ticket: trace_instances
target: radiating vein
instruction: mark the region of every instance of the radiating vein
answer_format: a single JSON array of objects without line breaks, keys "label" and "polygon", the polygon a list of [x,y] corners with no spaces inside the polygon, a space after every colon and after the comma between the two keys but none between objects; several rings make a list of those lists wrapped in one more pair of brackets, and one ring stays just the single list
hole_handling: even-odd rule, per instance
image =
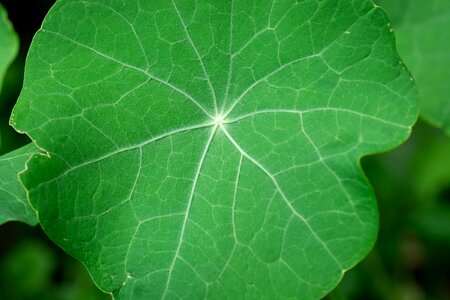
[{"label": "radiating vein", "polygon": [[121,153],[143,147],[147,145],[162,139],[184,132],[192,130],[204,128],[211,127],[211,124],[207,123],[197,125],[185,127],[173,130],[151,138],[142,142],[138,144],[133,145],[121,148],[98,157],[91,160],[88,160],[80,164],[73,166],[71,166],[66,170],[58,176],[48,181],[43,182],[29,190],[31,191],[38,189],[42,186],[58,180],[73,171],[80,168],[91,164],[96,163],[114,156]]},{"label": "radiating vein", "polygon": [[183,27],[183,29],[187,38],[193,49],[198,59],[205,77],[205,79],[206,79],[213,98],[214,103],[215,115],[218,115],[218,109],[217,98],[211,82],[202,59],[187,29],[187,27],[174,1],[175,0],[171,0],[179,19]]},{"label": "radiating vein", "polygon": [[223,115],[224,110],[226,106],[226,104],[228,100],[232,74],[233,70],[233,57],[232,52],[233,42],[232,44],[233,38],[233,19],[234,1],[230,0],[230,17],[229,38],[229,68],[227,78],[227,82],[225,96],[222,103],[221,110],[220,114]]},{"label": "radiating vein", "polygon": [[187,223],[192,205],[193,200],[199,177],[207,154],[215,133],[217,129],[218,125],[213,127],[213,128],[207,142],[205,146],[202,154],[194,177],[185,212],[184,213],[185,215],[180,232],[179,241],[172,261],[169,270],[169,272],[164,291],[162,298],[163,299],[166,297],[169,287],[173,272],[176,262],[179,257],[179,254],[184,237]]},{"label": "radiating vein", "polygon": [[58,36],[61,38],[71,42],[76,45],[85,48],[106,59],[133,70],[137,71],[146,75],[157,82],[161,83],[163,85],[182,95],[191,101],[206,114],[210,118],[214,118],[201,104],[185,91],[179,88],[167,81],[157,77],[147,71],[133,65],[128,64],[122,61],[101,52],[91,47],[81,43],[73,39],[58,32],[52,31],[45,29],[41,29],[42,32],[53,34]]},{"label": "radiating vein", "polygon": [[321,55],[319,54],[316,54],[304,57],[294,60],[291,61],[282,65],[270,73],[259,79],[252,84],[240,94],[232,104],[231,106],[224,115],[225,115],[225,117],[229,115],[237,104],[239,104],[242,99],[256,86],[265,81],[272,76],[278,73],[286,68],[295,64],[302,61],[313,58],[314,57],[318,57]]},{"label": "radiating vein", "polygon": [[[265,81],[272,76],[283,70],[287,67],[291,66],[298,62],[315,57],[322,57],[322,54],[326,52],[333,45],[350,29],[358,23],[364,16],[360,16],[362,17],[358,18],[352,23],[339,35],[327,45],[317,53],[313,54],[309,56],[299,58],[286,63],[280,66],[272,72],[257,80],[247,88],[239,95],[231,106],[224,115],[225,117],[229,115],[237,104],[256,86]],[[367,16],[378,8],[374,5],[374,7],[364,15]]]},{"label": "radiating vein", "polygon": [[306,218],[294,208],[289,200],[284,193],[275,177],[260,163],[246,152],[240,146],[233,138],[223,126],[220,126],[224,133],[233,145],[237,148],[239,152],[249,160],[261,170],[269,177],[282,198],[288,207],[296,217],[298,217],[305,225],[311,233],[316,240],[320,243],[323,248],[328,254],[336,263],[340,267],[341,271],[343,268],[341,264],[334,254],[331,251],[323,240],[319,237],[315,231],[311,226]]},{"label": "radiating vein", "polygon": [[247,114],[242,115],[232,119],[227,120],[226,124],[234,123],[254,116],[266,114],[282,113],[295,114],[305,114],[330,111],[338,113],[339,112],[352,114],[364,118],[371,119],[378,122],[392,126],[399,127],[399,128],[408,129],[409,127],[405,125],[388,120],[349,109],[344,108],[332,107],[320,107],[316,108],[303,110],[291,109],[267,109],[255,111]]}]

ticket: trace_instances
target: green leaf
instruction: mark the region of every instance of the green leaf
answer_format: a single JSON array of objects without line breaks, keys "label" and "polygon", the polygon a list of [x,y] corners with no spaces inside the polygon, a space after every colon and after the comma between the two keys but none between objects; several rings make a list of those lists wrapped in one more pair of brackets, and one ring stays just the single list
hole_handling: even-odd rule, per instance
[{"label": "green leaf", "polygon": [[[16,56],[18,51],[18,39],[14,31],[12,26],[7,17],[7,12],[0,3],[0,93],[1,91],[4,78],[6,71],[13,60]],[[1,131],[0,134],[0,149],[2,144],[1,135]],[[0,108],[2,104],[0,101]]]},{"label": "green leaf", "polygon": [[18,173],[24,170],[26,162],[37,149],[32,143],[23,147],[2,156],[0,156],[0,224],[15,220],[24,222],[30,225],[36,225],[37,221],[36,212],[33,210],[28,202],[25,190],[19,180]]},{"label": "green leaf", "polygon": [[[0,156],[0,225],[11,220],[18,220],[32,225],[36,225],[36,215],[30,206],[27,200],[25,191],[18,178],[18,173],[25,168],[25,162],[36,149],[33,145],[29,145],[22,148],[2,156]],[[17,54],[18,48],[18,39],[8,19],[5,9],[0,4],[0,91],[5,73],[10,64]],[[1,145],[1,135],[0,137],[0,147]]]},{"label": "green leaf", "polygon": [[27,61],[24,88],[11,122],[19,130],[25,132],[51,156],[34,156],[22,177],[32,204],[38,210],[41,225],[54,241],[85,264],[100,288],[113,293],[119,299],[201,298],[238,299],[320,298],[336,285],[346,271],[363,258],[373,245],[378,227],[375,199],[359,165],[361,156],[393,148],[406,139],[417,116],[416,92],[410,76],[400,63],[385,14],[369,0],[346,1],[184,1],[57,1],[34,40]]},{"label": "green leaf", "polygon": [[450,30],[450,0],[433,0],[429,1],[415,0],[387,0],[378,2],[385,8],[392,18],[393,26],[397,40],[398,50],[402,58],[416,80],[421,100],[421,116],[434,126],[441,128],[450,136],[450,42]]},{"label": "green leaf", "polygon": [[12,61],[16,57],[18,50],[18,39],[9,20],[8,20],[6,11],[1,4],[0,7],[0,90],[1,90],[3,78],[4,78],[6,71]]}]

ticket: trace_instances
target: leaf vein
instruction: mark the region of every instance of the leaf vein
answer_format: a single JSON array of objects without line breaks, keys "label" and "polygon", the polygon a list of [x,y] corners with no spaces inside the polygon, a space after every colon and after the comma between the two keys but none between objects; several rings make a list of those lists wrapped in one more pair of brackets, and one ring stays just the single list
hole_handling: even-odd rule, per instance
[{"label": "leaf vein", "polygon": [[187,29],[187,27],[185,23],[177,6],[176,5],[174,0],[171,0],[172,3],[179,19],[181,23],[186,36],[194,51],[198,59],[205,77],[205,79],[206,79],[213,98],[215,111],[216,116],[218,113],[218,109],[217,98],[213,87],[207,72],[206,73],[206,68],[202,59]]},{"label": "leaf vein", "polygon": [[180,256],[180,251],[183,240],[185,233],[189,216],[191,209],[194,196],[200,174],[203,166],[210,146],[217,128],[217,124],[213,129],[207,141],[200,159],[194,178],[185,212],[184,213],[185,215],[180,232],[179,241],[173,258],[170,266],[168,275],[165,287],[162,298],[163,299],[166,297],[169,287],[175,265],[177,260]]},{"label": "leaf vein", "polygon": [[222,130],[229,140],[238,150],[241,154],[249,160],[262,171],[267,175],[274,185],[276,189],[285,203],[295,216],[301,220],[305,225],[311,233],[312,235],[319,243],[327,253],[336,263],[342,270],[343,268],[341,264],[335,255],[334,255],[326,244],[311,226],[307,218],[306,218],[293,207],[291,203],[282,190],[278,182],[274,176],[260,163],[241,148],[240,146],[222,125]]},{"label": "leaf vein", "polygon": [[182,95],[191,101],[206,114],[209,118],[213,118],[205,108],[201,104],[185,91],[179,88],[167,81],[163,79],[159,78],[152,74],[150,72],[130,64],[124,62],[106,54],[99,51],[94,48],[87,45],[81,43],[73,39],[58,32],[52,31],[45,29],[40,29],[44,33],[48,33],[53,34],[59,37],[71,42],[76,45],[89,50],[98,55],[106,59],[114,62],[120,65],[134,70],[142,73],[146,75],[157,82],[173,90]]},{"label": "leaf vein", "polygon": [[40,188],[42,186],[58,180],[73,171],[82,167],[96,163],[114,156],[127,151],[133,150],[137,148],[140,148],[157,141],[183,132],[204,128],[212,126],[208,123],[190,126],[166,132],[162,134],[142,142],[142,143],[137,144],[121,148],[101,156],[94,159],[88,160],[75,166],[71,166],[66,170],[58,176],[50,180],[41,183],[35,187],[29,190],[30,192]]},{"label": "leaf vein", "polygon": [[398,127],[404,129],[408,129],[409,127],[405,125],[388,120],[349,109],[344,108],[332,107],[318,107],[320,108],[308,109],[304,110],[288,109],[269,109],[261,110],[246,114],[240,116],[230,120],[225,121],[224,123],[229,124],[235,123],[245,119],[251,117],[263,114],[282,113],[301,114],[299,115],[305,114],[329,111],[339,113],[339,112],[343,113],[347,113],[359,116],[363,118],[371,119],[388,125]]}]

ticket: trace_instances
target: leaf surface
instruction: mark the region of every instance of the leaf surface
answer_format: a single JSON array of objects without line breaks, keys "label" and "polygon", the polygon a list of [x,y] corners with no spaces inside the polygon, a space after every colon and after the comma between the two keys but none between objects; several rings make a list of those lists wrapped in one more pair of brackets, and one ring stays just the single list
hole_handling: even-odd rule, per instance
[{"label": "leaf surface", "polygon": [[358,163],[361,156],[391,149],[406,139],[417,116],[416,93],[410,76],[400,64],[385,14],[370,1],[204,1],[60,1],[53,7],[33,42],[27,61],[24,89],[15,109],[12,124],[28,135],[51,156],[32,157],[22,179],[29,192],[30,201],[39,212],[39,221],[51,238],[86,265],[100,288],[113,293],[117,299],[223,299],[273,299],[290,298],[313,299],[322,297],[336,285],[345,271],[362,259],[373,246],[378,226],[375,200]]},{"label": "leaf surface", "polygon": [[0,156],[0,225],[8,221],[21,221],[31,225],[36,225],[37,221],[36,212],[31,207],[27,199],[26,193],[24,188],[19,180],[19,173],[25,169],[25,163],[29,158],[37,149],[32,143],[16,150]]},{"label": "leaf surface", "polygon": [[[36,215],[30,206],[27,200],[25,191],[19,180],[18,173],[25,168],[25,163],[29,156],[35,149],[34,145],[30,145],[15,151],[11,152],[0,157],[0,224],[13,220],[18,220],[32,225],[36,225]],[[18,39],[7,17],[6,11],[0,4],[0,91],[1,91],[3,79],[7,69],[14,58],[16,57],[18,49]],[[0,148],[1,146],[1,135],[0,137]]]},{"label": "leaf surface", "polygon": [[1,91],[3,79],[5,75],[7,69],[14,58],[16,57],[18,49],[18,39],[13,29],[11,24],[8,19],[6,11],[1,4],[0,7],[0,91]]},{"label": "leaf surface", "polygon": [[[17,55],[18,47],[18,40],[16,35],[11,24],[8,19],[6,11],[0,3],[0,91],[1,93],[4,78],[7,70],[10,64]],[[0,131],[0,149],[2,145],[1,135]],[[0,105],[2,105],[1,101]]]},{"label": "leaf surface", "polygon": [[382,7],[386,9],[392,19],[400,55],[416,80],[420,96],[421,110],[421,116],[434,126],[441,128],[450,136],[450,29],[450,0],[433,0],[429,1],[413,0],[389,0],[387,1],[378,1]]}]

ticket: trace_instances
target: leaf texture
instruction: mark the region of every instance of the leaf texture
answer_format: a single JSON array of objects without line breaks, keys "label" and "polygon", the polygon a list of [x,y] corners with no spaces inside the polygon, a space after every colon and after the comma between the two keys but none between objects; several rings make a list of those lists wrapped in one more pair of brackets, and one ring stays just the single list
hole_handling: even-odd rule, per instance
[{"label": "leaf texture", "polygon": [[113,294],[118,299],[316,299],[322,297],[337,284],[345,272],[363,258],[373,246],[378,226],[375,199],[359,165],[361,156],[391,149],[406,139],[418,113],[414,83],[398,58],[386,15],[370,1],[278,1],[205,1],[57,1],[34,40],[28,57],[23,92],[14,110],[13,125],[30,137],[51,156],[32,157],[22,178],[43,228],[54,241],[85,264],[100,288]]},{"label": "leaf texture", "polygon": [[19,173],[24,170],[26,162],[37,149],[32,143],[28,145],[18,149],[2,156],[0,156],[0,225],[8,221],[21,221],[31,225],[36,225],[37,221],[36,212],[31,207],[27,199],[26,193],[24,188],[19,180]]}]

